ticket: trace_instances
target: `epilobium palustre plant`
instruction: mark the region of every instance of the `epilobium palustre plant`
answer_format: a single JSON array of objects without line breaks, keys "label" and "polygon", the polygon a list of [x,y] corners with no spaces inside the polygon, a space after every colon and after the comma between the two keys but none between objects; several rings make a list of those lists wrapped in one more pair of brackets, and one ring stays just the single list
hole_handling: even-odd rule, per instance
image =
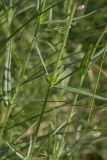
[{"label": "epilobium palustre plant", "polygon": [[0,3],[0,65],[1,69],[0,76],[0,82],[1,86],[0,95],[0,160],[80,160],[78,159],[87,160],[106,160],[107,154],[106,150],[107,148],[107,114],[106,110],[107,100],[107,44],[106,40],[107,38],[107,11],[106,0],[99,1],[79,0],[33,0],[29,1],[11,0],[10,1],[2,0]]}]

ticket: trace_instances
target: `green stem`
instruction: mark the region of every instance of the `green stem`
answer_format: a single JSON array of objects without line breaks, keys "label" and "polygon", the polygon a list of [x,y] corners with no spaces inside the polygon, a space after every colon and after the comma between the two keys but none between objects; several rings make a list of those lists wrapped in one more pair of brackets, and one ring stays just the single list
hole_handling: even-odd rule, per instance
[{"label": "green stem", "polygon": [[[13,97],[12,98],[11,102],[8,107],[9,107],[8,111],[7,112],[6,117],[4,121],[3,126],[0,133],[0,140],[1,140],[4,130],[6,126],[6,124],[8,120],[12,110],[12,108],[15,106],[11,104],[14,104],[14,101],[18,93],[19,88],[20,84],[20,79],[23,75],[24,73],[30,58],[32,52],[33,46],[35,41],[33,37],[32,43],[31,41],[31,46],[30,51],[28,55],[25,63],[19,74],[18,82],[17,83],[15,92]],[[40,21],[39,23],[40,18],[39,20],[40,16],[38,19],[37,26],[36,27],[34,36],[37,37],[40,26]],[[9,20],[9,29],[11,24]],[[9,36],[10,34],[10,29],[9,31]]]},{"label": "green stem", "polygon": [[[74,99],[73,105],[69,115],[66,121],[66,124],[71,123],[72,119],[72,116],[75,110],[76,105],[79,94],[76,94],[75,98]],[[66,135],[67,129],[68,131],[68,126],[67,126],[64,131],[64,133],[61,140],[59,149],[61,146],[63,146],[64,139]],[[81,88],[84,81],[85,75],[85,73],[81,78],[79,86],[79,90]],[[60,150],[60,148],[58,152],[59,154]],[[57,153],[57,155],[58,155],[58,154]]]},{"label": "green stem", "polygon": [[49,94],[50,88],[50,86],[48,86],[48,87],[45,98],[44,103],[42,107],[40,116],[39,117],[36,129],[35,136],[33,139],[33,141],[31,149],[31,154],[33,151],[33,149],[36,142],[37,137],[40,127],[41,122],[44,114],[47,102]]},{"label": "green stem", "polygon": [[[54,83],[53,85],[54,82],[53,82],[56,78],[56,74],[59,66],[60,66],[60,61],[62,57],[64,50],[64,49],[66,45],[69,32],[70,28],[71,30],[73,18],[76,8],[77,4],[75,1],[74,5],[73,5],[73,1],[70,1],[68,7],[68,12],[70,8],[70,11],[72,8],[72,10],[68,18],[67,24],[67,28],[65,33],[64,34],[64,40],[60,51],[58,57],[55,69],[53,78],[52,85],[53,87]],[[71,7],[73,6],[73,8]]]},{"label": "green stem", "polygon": [[86,133],[86,131],[88,127],[89,123],[91,119],[93,109],[94,103],[95,98],[94,98],[96,93],[98,84],[100,79],[102,68],[104,59],[106,52],[107,44],[106,44],[104,53],[102,59],[99,72],[96,84],[94,91],[92,100],[90,109],[88,117],[87,123],[82,136],[78,145],[77,146],[76,152],[74,156],[73,160],[76,160],[78,155],[78,153],[82,143],[82,141]]},{"label": "green stem", "polygon": [[[11,110],[12,107],[10,101],[7,107],[6,115],[4,116],[6,116],[3,123],[2,128],[0,132],[0,142],[1,140],[3,135],[4,129],[5,127],[10,114]],[[11,9],[9,13],[8,11],[8,14],[6,14],[7,16],[7,24],[8,32],[8,36],[10,36],[11,32],[10,30],[11,26],[11,21],[12,23],[13,16],[10,15],[10,12],[11,12],[14,10]],[[7,46],[7,50],[6,57],[9,53],[11,56],[12,44],[12,40],[10,40],[7,45],[6,48]],[[12,0],[10,2],[10,7],[12,4]]]}]

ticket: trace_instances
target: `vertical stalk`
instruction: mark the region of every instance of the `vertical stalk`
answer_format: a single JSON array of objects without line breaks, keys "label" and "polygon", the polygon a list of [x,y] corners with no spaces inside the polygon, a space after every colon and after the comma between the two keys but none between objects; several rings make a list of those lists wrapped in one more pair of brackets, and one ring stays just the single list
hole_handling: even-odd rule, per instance
[{"label": "vertical stalk", "polygon": [[33,151],[34,146],[36,142],[37,137],[40,127],[41,122],[43,117],[46,106],[49,94],[50,89],[50,85],[48,85],[48,87],[45,98],[41,111],[40,117],[39,117],[36,129],[35,136],[33,139],[30,153],[29,155],[31,155]]},{"label": "vertical stalk", "polygon": [[[10,84],[5,84],[6,86],[5,86],[7,88],[7,91],[6,91],[7,93],[4,93],[4,96],[5,96],[5,94],[8,96],[8,94],[11,94],[11,50],[12,50],[12,40],[9,41],[6,47],[7,50],[7,52],[6,52],[6,59],[7,59],[7,61],[9,60],[10,61],[9,63],[10,63],[9,66],[6,66],[6,68],[4,69],[4,73],[6,69],[6,72],[10,72],[9,74],[6,75],[6,77],[4,77],[4,81],[10,81],[10,82],[6,82]],[[6,115],[5,115],[5,118],[3,122],[2,128],[0,132],[0,141],[1,141],[3,135],[4,129],[5,127],[9,116],[11,111],[11,102],[10,102],[11,101],[11,95],[10,96],[9,100],[7,98],[9,97],[6,98],[8,102],[7,102],[7,106],[6,106]],[[11,29],[10,28],[11,28],[12,19],[13,19],[13,11],[11,7],[10,11],[6,14],[7,17],[6,18],[7,18],[7,28],[8,28],[8,34],[7,34],[7,37],[11,35]],[[9,3],[10,6],[12,6],[13,0],[10,0],[10,3]],[[8,88],[8,85],[10,86],[10,87]],[[10,90],[8,91],[8,89]],[[7,92],[10,92],[10,93]],[[8,58],[10,58],[8,59]],[[8,71],[8,70],[10,70]],[[5,79],[5,78],[7,78]],[[10,79],[8,80],[8,79]],[[7,63],[7,62],[6,62]],[[6,64],[7,65],[7,64]],[[9,88],[10,88],[10,89]]]},{"label": "vertical stalk", "polygon": [[[68,116],[67,121],[66,119],[66,124],[71,123],[72,119],[72,116],[75,110],[75,108],[79,94],[76,94],[74,100],[72,108],[69,115]],[[67,126],[64,131],[64,134],[63,135],[59,146],[61,147],[63,143],[64,139],[66,135],[67,129],[68,131],[68,126]],[[79,83],[79,90],[82,86],[84,81],[85,75],[85,73],[82,77],[81,75],[80,85]],[[60,149],[59,150],[60,152]]]},{"label": "vertical stalk", "polygon": [[76,160],[78,155],[79,150],[81,146],[82,141],[86,133],[86,131],[88,127],[89,123],[91,119],[93,108],[94,104],[95,96],[97,89],[97,88],[100,78],[102,70],[103,63],[106,52],[107,44],[105,46],[105,50],[103,54],[102,60],[100,66],[100,68],[97,80],[94,91],[92,100],[90,109],[88,117],[87,123],[82,136],[78,145],[77,146],[76,152],[74,156],[73,160]]},{"label": "vertical stalk", "polygon": [[57,78],[56,75],[58,68],[60,65],[60,61],[62,57],[64,49],[66,45],[69,32],[70,28],[71,30],[73,18],[76,8],[77,4],[77,2],[73,2],[73,0],[70,0],[69,2],[68,9],[68,13],[67,13],[68,15],[69,11],[71,11],[68,18],[66,26],[67,26],[66,32],[64,34],[64,41],[63,41],[61,49],[58,56],[56,65],[53,77],[52,86],[54,85],[54,80]]},{"label": "vertical stalk", "polygon": [[[60,61],[62,57],[64,49],[66,45],[69,32],[70,28],[71,30],[72,24],[72,23],[75,11],[77,6],[77,2],[75,2],[72,0],[70,0],[68,6],[67,10],[67,14],[69,14],[69,16],[67,22],[67,27],[66,31],[64,35],[64,40],[60,51],[58,57],[55,70],[54,73],[53,80],[53,82],[55,78],[56,80],[56,75],[58,68],[60,64]],[[62,149],[64,138],[66,133],[65,133],[68,127],[67,128],[66,126],[65,131],[61,140],[60,145],[59,143],[59,148],[56,152],[56,160],[57,160],[59,159],[60,151]],[[74,100],[74,104],[70,113],[66,122],[67,123],[69,123],[71,119],[72,115],[72,114],[74,111],[75,106],[78,96],[78,95],[77,93]],[[81,87],[84,78],[83,77],[81,78],[80,87]],[[52,85],[54,85],[53,83]]]}]

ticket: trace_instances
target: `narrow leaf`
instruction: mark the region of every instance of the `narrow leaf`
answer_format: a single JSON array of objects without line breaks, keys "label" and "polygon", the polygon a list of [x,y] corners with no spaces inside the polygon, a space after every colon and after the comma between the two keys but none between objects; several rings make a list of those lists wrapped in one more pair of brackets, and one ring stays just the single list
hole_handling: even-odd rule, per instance
[{"label": "narrow leaf", "polygon": [[94,96],[95,100],[96,99],[107,101],[107,98],[101,96],[95,95],[92,93],[84,90],[71,87],[65,86],[56,86],[53,88],[57,88],[67,91],[72,92],[78,94],[87,96],[92,97]]}]

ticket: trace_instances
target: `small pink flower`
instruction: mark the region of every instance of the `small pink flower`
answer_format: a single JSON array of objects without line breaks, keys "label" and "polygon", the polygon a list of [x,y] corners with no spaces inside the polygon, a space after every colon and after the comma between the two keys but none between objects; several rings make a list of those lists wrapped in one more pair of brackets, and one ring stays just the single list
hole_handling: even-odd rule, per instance
[{"label": "small pink flower", "polygon": [[77,10],[81,10],[80,11],[84,9],[85,7],[85,5],[83,3],[81,6],[80,4],[77,8]]}]

